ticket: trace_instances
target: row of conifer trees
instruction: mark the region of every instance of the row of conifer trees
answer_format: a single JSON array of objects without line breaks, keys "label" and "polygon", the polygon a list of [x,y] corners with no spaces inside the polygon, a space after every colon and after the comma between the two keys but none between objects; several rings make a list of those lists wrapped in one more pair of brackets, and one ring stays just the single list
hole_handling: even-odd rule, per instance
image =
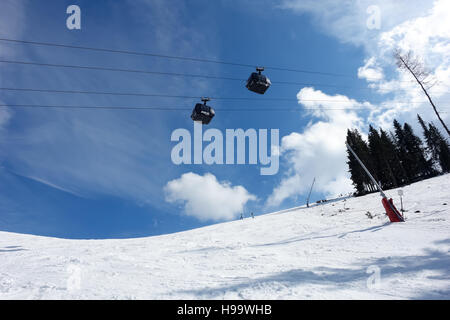
[{"label": "row of conifer trees", "polygon": [[[450,172],[450,145],[433,123],[425,123],[418,114],[418,120],[423,130],[423,140],[413,132],[412,126],[405,122],[402,126],[397,120],[393,120],[394,132],[388,132],[380,128],[378,132],[373,126],[369,126],[368,141],[364,140],[359,132],[355,129],[347,131],[347,142],[379,183],[383,189],[394,188],[445,173]],[[358,196],[376,191],[376,187],[361,167],[354,156],[347,149],[349,171]]]}]

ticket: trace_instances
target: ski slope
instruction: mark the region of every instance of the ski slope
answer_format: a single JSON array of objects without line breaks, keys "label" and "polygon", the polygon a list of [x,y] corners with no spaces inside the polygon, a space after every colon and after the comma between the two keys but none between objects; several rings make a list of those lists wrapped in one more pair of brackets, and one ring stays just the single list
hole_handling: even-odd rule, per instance
[{"label": "ski slope", "polygon": [[[407,222],[390,224],[384,212],[379,195],[375,194],[316,206],[258,216],[168,235],[121,240],[68,240],[4,232],[0,232],[0,299],[450,299],[450,175],[445,175],[403,187]],[[395,205],[400,206],[397,190],[390,190],[386,193],[393,197]],[[369,211],[373,216],[372,220],[365,214]]]}]

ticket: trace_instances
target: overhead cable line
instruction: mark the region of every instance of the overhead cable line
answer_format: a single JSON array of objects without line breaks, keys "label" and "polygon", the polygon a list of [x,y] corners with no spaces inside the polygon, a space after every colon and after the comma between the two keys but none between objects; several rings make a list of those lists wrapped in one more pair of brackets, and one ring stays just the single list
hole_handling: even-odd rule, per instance
[{"label": "overhead cable line", "polygon": [[[109,71],[118,72],[139,73],[144,74],[161,75],[185,77],[189,77],[211,79],[219,79],[224,80],[241,81],[245,83],[246,79],[218,76],[197,74],[183,73],[177,73],[156,71],[133,69],[126,69],[106,67],[92,66],[73,65],[57,64],[34,62],[27,61],[5,60],[0,60],[0,63],[14,64],[25,65],[31,65],[49,67],[64,68],[88,70]],[[349,86],[346,86],[330,84],[313,83],[303,82],[272,81],[272,83],[277,84],[297,85],[304,86],[330,87],[337,88],[359,89],[364,90],[374,90],[373,88]],[[380,91],[390,91],[392,90],[374,89]]]},{"label": "overhead cable line", "polygon": [[[120,110],[144,110],[167,111],[180,111],[182,110],[189,111],[193,108],[186,106],[144,106],[140,107],[130,106],[100,106],[96,105],[92,106],[72,105],[52,105],[30,104],[1,104],[0,107],[23,108],[47,108],[70,109],[97,109]],[[373,110],[377,110],[374,108],[365,107],[343,108],[296,108],[280,108],[276,107],[268,108],[247,108],[238,107],[234,108],[219,108],[218,111],[234,112],[235,111],[239,112],[244,111],[299,111],[303,110],[322,111],[345,110],[350,111]]]},{"label": "overhead cable line", "polygon": [[[82,46],[63,44],[44,42],[30,41],[4,38],[0,38],[0,41],[25,44],[55,47],[75,49],[121,54],[156,57],[161,58],[180,60],[186,61],[201,62],[218,64],[236,66],[253,68],[257,65],[240,63],[209,59],[198,58],[167,55],[153,53],[124,50],[102,48]],[[348,77],[352,79],[353,75],[318,71],[301,69],[289,68],[273,66],[265,66],[265,70],[270,69],[274,70],[292,72],[322,75],[340,77]]]},{"label": "overhead cable line", "polygon": [[[74,49],[121,54],[136,55],[178,60],[186,61],[210,63],[243,67],[250,68],[254,68],[258,66],[253,64],[239,63],[219,60],[211,59],[187,57],[152,53],[127,50],[104,48],[93,47],[54,43],[22,40],[5,38],[0,38],[0,41],[23,44],[44,46],[65,48]],[[272,70],[310,74],[315,74],[325,76],[355,78],[354,75],[347,74],[301,69],[276,66],[269,66],[271,65],[263,67],[267,70]],[[379,81],[379,78],[364,78],[369,81]],[[406,81],[396,81],[399,82],[413,82],[411,79]]]},{"label": "overhead cable line", "polygon": [[26,65],[32,65],[41,66],[62,68],[81,69],[91,70],[110,71],[118,72],[139,73],[145,74],[164,75],[186,77],[192,77],[212,79],[232,80],[239,81],[245,81],[244,79],[227,77],[223,77],[207,75],[190,74],[182,73],[163,72],[157,71],[140,70],[134,69],[126,69],[105,67],[93,66],[70,65],[45,63],[22,61],[4,60],[0,60],[1,63],[17,64]]},{"label": "overhead cable line", "polygon": [[[18,88],[0,87],[0,90],[8,91],[29,92],[54,93],[63,94],[77,94],[100,95],[127,96],[155,97],[160,98],[169,98],[192,99],[198,99],[203,96],[172,95],[168,94],[138,93],[128,92],[113,92],[95,91],[73,90],[38,89],[34,88]],[[223,100],[224,102],[243,101],[258,101],[256,102],[275,101],[306,102],[318,102],[341,103],[352,103],[348,100],[322,99],[306,99],[284,98],[267,98],[235,97],[216,97],[212,96],[209,98],[216,100]],[[425,101],[401,101],[383,102],[382,104],[404,103],[405,104],[419,104],[429,102],[424,100]],[[377,104],[379,103],[364,102],[360,103],[366,103]]]}]

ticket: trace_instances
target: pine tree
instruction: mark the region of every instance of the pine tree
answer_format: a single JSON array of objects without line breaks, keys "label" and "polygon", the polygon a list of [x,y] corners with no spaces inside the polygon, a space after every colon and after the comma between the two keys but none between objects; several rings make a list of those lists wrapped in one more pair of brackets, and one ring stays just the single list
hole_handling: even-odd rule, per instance
[{"label": "pine tree", "polygon": [[368,143],[370,156],[372,160],[373,164],[374,170],[372,174],[379,184],[383,187],[386,183],[387,179],[386,180],[386,175],[384,163],[384,156],[382,147],[380,137],[377,131],[371,125],[369,126]]},{"label": "pine tree", "polygon": [[407,178],[404,170],[401,164],[394,141],[390,137],[387,132],[381,129],[379,133],[371,126],[369,128],[369,145],[371,157],[373,160],[376,174],[383,189],[384,188],[394,188],[406,182]]},{"label": "pine tree", "polygon": [[404,168],[403,168],[399,158],[395,144],[386,131],[385,131],[380,128],[380,140],[383,150],[385,161],[386,169],[390,180],[386,187],[392,188],[397,187],[405,183],[407,179]]},{"label": "pine tree", "polygon": [[433,123],[429,123],[428,127],[421,117],[417,115],[419,123],[422,127],[424,132],[424,136],[427,147],[427,151],[430,155],[431,161],[435,167],[440,167],[443,173],[450,172],[450,149],[449,145],[438,129]]},{"label": "pine tree", "polygon": [[[395,135],[393,132],[388,132],[390,133],[383,132],[387,135],[386,140],[387,138],[390,142],[393,152],[395,166],[394,164],[394,173],[399,186],[402,186],[408,183],[408,175],[402,163],[401,156],[399,152],[399,148],[398,148]],[[383,133],[382,135],[383,138]]]},{"label": "pine tree", "polygon": [[440,152],[439,159],[442,170],[444,173],[450,172],[450,149],[449,144],[445,141],[447,140],[442,139],[440,143]]},{"label": "pine tree", "polygon": [[395,142],[397,154],[399,159],[400,164],[404,171],[406,180],[405,182],[408,183],[411,181],[412,175],[409,167],[409,163],[408,159],[406,146],[405,141],[404,132],[402,127],[399,122],[395,119],[393,121]]},{"label": "pine tree", "polygon": [[437,127],[433,123],[429,123],[429,129],[430,143],[432,146],[433,158],[437,161],[440,166],[443,173],[450,172],[450,149],[449,145],[446,140],[441,134]]},{"label": "pine tree", "polygon": [[408,167],[411,172],[412,176],[417,180],[432,175],[434,171],[430,162],[426,160],[424,150],[422,146],[422,142],[420,138],[414,134],[412,127],[408,123],[404,123],[403,129],[404,137],[404,144],[407,151],[407,155],[406,158],[408,163]]},{"label": "pine tree", "polygon": [[[347,150],[348,156],[348,161],[349,171],[351,175],[351,179],[357,191],[357,195],[362,195],[371,192],[376,191],[376,188],[359,163],[353,155],[349,150]],[[346,139],[348,143],[368,169],[371,173],[375,170],[370,155],[369,148],[367,144],[362,138],[358,130],[354,129],[355,130],[348,130]]]},{"label": "pine tree", "polygon": [[428,146],[430,136],[429,134],[429,130],[426,125],[426,124],[420,116],[418,113],[417,115],[419,123],[423,129],[424,132],[423,132],[425,140]]},{"label": "pine tree", "polygon": [[439,155],[438,148],[437,150],[439,143],[434,142],[429,127],[428,129],[427,125],[420,116],[418,113],[417,118],[418,116],[418,121],[421,126],[423,130],[423,135],[425,139],[426,147],[425,146],[426,155],[428,159],[431,163],[433,167],[437,166],[439,162]]},{"label": "pine tree", "polygon": [[[437,162],[444,172],[450,172],[450,146],[446,140],[432,123],[427,125],[418,114],[419,122],[424,130],[425,141],[427,146],[423,146],[422,140],[414,134],[412,127],[406,122],[403,126],[394,118],[394,133],[385,131],[380,128],[379,132],[371,125],[369,126],[368,143],[363,140],[361,135],[356,129],[347,131],[347,142],[355,152],[373,176],[380,184],[382,188],[392,188],[433,176],[438,173],[433,167],[433,161]],[[352,181],[357,191],[357,195],[361,195],[378,190],[351,152],[347,149],[349,170]]]},{"label": "pine tree", "polygon": [[395,135],[398,153],[400,160],[408,179],[408,183],[410,182],[417,181],[435,174],[435,170],[433,169],[431,161],[427,160],[422,141],[419,137],[415,135],[411,126],[407,122],[402,127],[398,121],[394,120]]},{"label": "pine tree", "polygon": [[[361,171],[359,167],[360,166],[356,159],[351,152],[347,148],[347,154],[348,159],[347,163],[349,168],[350,177],[358,195],[361,195],[365,193],[364,182],[363,176]],[[348,128],[346,140],[348,144],[352,147],[352,149],[356,148],[356,135],[355,131],[351,132]]]}]

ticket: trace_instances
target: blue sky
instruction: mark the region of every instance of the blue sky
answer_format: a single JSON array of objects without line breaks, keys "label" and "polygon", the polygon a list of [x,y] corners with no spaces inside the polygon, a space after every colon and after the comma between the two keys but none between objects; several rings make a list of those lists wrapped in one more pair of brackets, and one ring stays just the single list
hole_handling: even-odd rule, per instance
[{"label": "blue sky", "polygon": [[[292,98],[293,102],[262,101],[210,101],[217,113],[209,127],[221,130],[240,128],[279,129],[281,142],[280,170],[276,176],[260,176],[258,165],[173,165],[170,156],[172,146],[170,135],[177,128],[193,129],[189,111],[25,109],[9,107],[2,109],[0,115],[0,230],[72,238],[119,238],[161,234],[189,229],[221,221],[215,213],[228,203],[235,203],[226,211],[230,219],[239,217],[240,212],[260,214],[304,203],[312,178],[318,175],[317,187],[312,196],[314,200],[352,190],[346,172],[342,135],[348,126],[360,128],[364,133],[368,124],[387,127],[394,117],[409,122],[425,105],[410,105],[403,102],[424,99],[415,91],[407,91],[406,76],[396,72],[387,52],[394,38],[405,50],[412,40],[404,27],[406,23],[420,24],[419,17],[432,19],[442,1],[421,5],[407,12],[402,7],[378,1],[384,20],[380,29],[370,30],[366,25],[368,3],[355,5],[345,0],[339,7],[327,0],[317,4],[313,1],[58,1],[8,1],[2,1],[0,37],[6,38],[135,51],[336,73],[350,75],[339,77],[269,70],[265,72],[275,83],[263,97]],[[243,81],[212,80],[128,73],[18,65],[1,63],[1,87],[148,93],[177,95],[255,98],[255,94],[246,90]],[[17,44],[0,41],[1,59],[213,75],[246,79],[253,69],[243,67],[71,49]],[[146,106],[179,106],[190,108],[199,100],[190,99],[0,91],[0,101],[4,104]],[[448,34],[436,25],[435,34],[428,35],[416,51],[429,58],[429,65],[443,83],[436,89],[443,91],[449,72],[448,56],[435,50],[428,55],[428,45],[436,35],[441,42],[433,42],[437,49],[448,44]],[[66,8],[73,3],[81,8],[81,30],[66,29]],[[221,108],[293,108],[297,111],[261,111],[220,112]],[[325,107],[356,107],[371,106],[372,111],[325,111]],[[336,85],[341,87],[286,85],[277,85],[275,81],[302,82]],[[341,100],[336,103],[300,102],[318,98]],[[366,74],[381,74],[379,81],[368,80]],[[175,191],[167,187],[171,180],[182,189]],[[306,111],[302,107],[315,107],[319,111]],[[201,209],[200,198],[208,199]]]}]

